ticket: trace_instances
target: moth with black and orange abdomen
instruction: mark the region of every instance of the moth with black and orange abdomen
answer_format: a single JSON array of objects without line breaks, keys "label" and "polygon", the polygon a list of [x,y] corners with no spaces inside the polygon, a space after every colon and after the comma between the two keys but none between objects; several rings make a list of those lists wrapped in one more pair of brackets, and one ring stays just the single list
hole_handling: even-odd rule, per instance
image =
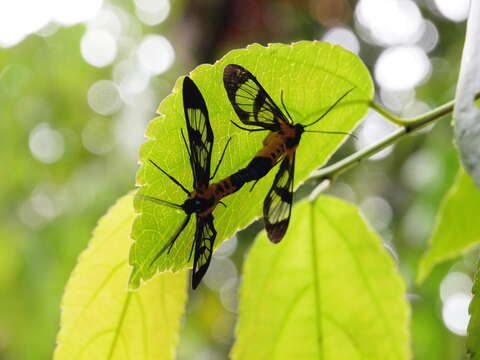
[{"label": "moth with black and orange abdomen", "polygon": [[307,124],[295,123],[284,104],[282,96],[281,100],[285,113],[281,110],[255,77],[254,75],[240,65],[230,64],[224,68],[224,84],[229,100],[241,122],[249,127],[244,127],[232,121],[234,125],[241,129],[252,132],[261,131],[270,131],[263,141],[263,146],[246,167],[238,172],[244,181],[257,181],[266,175],[276,164],[280,163],[279,169],[275,176],[273,183],[264,201],[263,214],[267,235],[272,242],[277,243],[281,241],[287,230],[291,214],[293,195],[295,159],[296,150],[304,132],[311,132],[337,134],[351,134],[338,131],[306,131],[307,128],[317,123],[323,118],[343,99],[355,88],[350,89],[342,95],[317,119]]},{"label": "moth with black and orange abdomen", "polygon": [[187,198],[182,205],[144,195],[137,195],[137,197],[170,207],[183,210],[186,214],[186,218],[167,242],[154,257],[150,264],[151,266],[166,251],[170,252],[176,241],[188,224],[194,213],[196,218],[196,226],[194,240],[190,253],[189,262],[193,252],[194,256],[192,280],[192,288],[194,289],[198,286],[206,272],[211,261],[216,234],[212,212],[222,199],[240,189],[244,183],[241,178],[235,174],[211,185],[209,181],[214,178],[225,154],[230,139],[228,140],[213,174],[210,175],[214,135],[209,119],[208,110],[204,99],[199,89],[189,77],[184,77],[182,94],[188,141],[181,130],[184,143],[186,147],[193,176],[193,191],[190,191],[171,175],[161,168],[157,163],[150,159],[149,162],[159,170],[187,194]]}]

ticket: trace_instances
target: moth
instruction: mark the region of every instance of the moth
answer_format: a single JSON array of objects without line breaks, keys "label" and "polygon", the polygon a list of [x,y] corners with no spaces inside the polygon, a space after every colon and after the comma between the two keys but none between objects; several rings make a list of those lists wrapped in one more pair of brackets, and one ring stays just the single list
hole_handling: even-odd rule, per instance
[{"label": "moth", "polygon": [[291,215],[293,195],[295,160],[295,154],[303,133],[310,132],[352,135],[348,133],[332,131],[307,131],[306,128],[315,125],[346,97],[354,88],[347,91],[334,102],[319,118],[308,124],[295,123],[284,104],[282,91],[281,101],[285,112],[281,110],[255,77],[254,75],[240,65],[230,64],[224,68],[223,80],[227,95],[232,106],[243,125],[249,126],[247,128],[232,121],[233,124],[239,128],[251,132],[270,131],[263,141],[263,148],[259,150],[247,167],[239,171],[244,181],[258,181],[268,173],[275,165],[280,164],[272,185],[266,196],[263,206],[263,215],[268,238],[274,243],[280,242],[287,231]]},{"label": "moth", "polygon": [[137,195],[137,197],[170,207],[183,210],[187,216],[165,245],[156,255],[150,264],[152,265],[166,250],[170,251],[176,241],[188,224],[192,216],[195,215],[196,225],[194,239],[190,253],[189,262],[193,251],[194,257],[192,279],[192,288],[196,289],[207,271],[212,258],[214,242],[217,234],[214,223],[213,211],[223,198],[239,190],[244,184],[242,177],[234,174],[216,183],[210,184],[210,180],[214,178],[222,161],[231,138],[228,140],[212,176],[211,173],[211,162],[214,139],[213,131],[210,123],[208,110],[204,98],[195,83],[188,76],[184,78],[182,91],[184,112],[188,142],[181,129],[181,133],[188,155],[193,177],[193,190],[190,191],[176,179],[150,158],[148,162],[154,166],[182,190],[187,195],[187,199],[181,204],[179,204],[145,195]]}]

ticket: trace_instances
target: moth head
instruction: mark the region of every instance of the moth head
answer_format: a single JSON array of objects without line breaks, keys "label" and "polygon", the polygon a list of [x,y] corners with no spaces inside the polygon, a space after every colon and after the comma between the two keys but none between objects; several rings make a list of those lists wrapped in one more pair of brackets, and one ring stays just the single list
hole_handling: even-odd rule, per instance
[{"label": "moth head", "polygon": [[205,211],[210,207],[209,202],[208,200],[194,197],[195,198],[190,198],[185,201],[182,206],[183,210],[188,214],[192,214],[193,213],[197,214],[201,213]]}]

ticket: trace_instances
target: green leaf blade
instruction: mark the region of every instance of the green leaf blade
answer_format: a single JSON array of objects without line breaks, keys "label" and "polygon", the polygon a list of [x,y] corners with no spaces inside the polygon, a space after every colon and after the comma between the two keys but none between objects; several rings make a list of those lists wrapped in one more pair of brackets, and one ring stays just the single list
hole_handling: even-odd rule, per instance
[{"label": "green leaf blade", "polygon": [[166,273],[147,283],[137,292],[128,291],[128,278],[130,269],[128,265],[128,251],[131,242],[129,236],[134,217],[132,194],[120,199],[99,222],[88,248],[82,254],[68,282],[62,302],[61,328],[57,340],[57,346],[54,356],[55,360],[70,359],[125,359],[129,358],[148,359],[173,359],[180,326],[180,320],[186,300],[186,272],[174,274]]},{"label": "green leaf blade", "polygon": [[[245,167],[261,147],[266,133],[249,133],[236,128],[229,121],[237,119],[223,86],[223,68],[232,62],[242,65],[254,74],[280,107],[280,95],[283,90],[286,106],[296,122],[307,123],[317,118],[337,99],[350,88],[356,87],[342,103],[311,129],[350,132],[358,123],[368,110],[368,104],[373,95],[373,83],[366,67],[357,56],[340,47],[320,42],[300,42],[292,45],[274,44],[265,47],[255,44],[246,49],[234,50],[213,65],[201,65],[189,74],[199,87],[206,101],[215,138],[212,160],[213,165],[218,161],[222,149],[229,137],[233,138],[214,182],[226,177]],[[187,152],[181,139],[180,130],[184,125],[180,78],[171,94],[160,104],[159,113],[164,114],[151,122],[146,133],[149,139],[142,147],[140,153],[141,166],[137,175],[137,182],[141,187],[138,193],[182,204],[186,195],[149,163],[149,159],[155,161],[188,188],[191,188],[192,178]],[[132,237],[135,241],[130,252],[130,262],[134,267],[130,281],[132,287],[138,287],[141,280],[149,279],[159,270],[178,270],[186,267],[193,239],[194,227],[192,220],[168,255],[164,253],[152,266],[152,261],[160,248],[165,245],[181,223],[185,214],[138,199],[135,202],[135,208],[139,215],[134,222]],[[216,246],[261,215],[263,199],[271,185],[275,171],[262,178],[251,193],[249,183],[235,194],[225,199],[228,208],[219,207],[214,211],[215,225],[218,232]],[[295,180],[296,186],[306,179],[311,172],[326,162],[347,137],[339,135],[307,134],[303,136],[297,152]]]},{"label": "green leaf blade", "polygon": [[430,242],[430,247],[424,255],[420,263],[417,278],[418,283],[423,281],[435,265],[439,263],[455,257],[468,250],[473,246],[480,241],[480,228],[478,225],[478,211],[480,204],[480,190],[476,187],[474,182],[470,176],[460,167],[455,182],[444,198],[443,203],[437,217],[436,224]]},{"label": "green leaf blade", "polygon": [[378,237],[367,225],[355,207],[337,199],[321,196],[314,204],[303,202],[293,208],[293,221],[286,236],[280,244],[274,245],[269,243],[264,233],[257,238],[247,258],[244,269],[244,277],[240,292],[240,314],[236,331],[237,341],[232,351],[232,358],[236,360],[275,359],[409,359],[408,321],[409,309],[405,296],[405,286],[396,269],[391,257],[383,247]]}]

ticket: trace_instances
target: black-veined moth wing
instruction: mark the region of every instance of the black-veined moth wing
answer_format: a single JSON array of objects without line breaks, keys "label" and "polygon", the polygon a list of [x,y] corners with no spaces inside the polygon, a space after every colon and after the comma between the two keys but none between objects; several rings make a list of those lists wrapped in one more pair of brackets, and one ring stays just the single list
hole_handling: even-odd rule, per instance
[{"label": "black-veined moth wing", "polygon": [[236,113],[243,124],[253,126],[257,126],[272,131],[277,131],[280,129],[279,122],[283,121],[288,123],[289,121],[284,114],[253,75],[247,69],[235,64],[228,64],[224,70],[224,85],[229,99]]},{"label": "black-veined moth wing", "polygon": [[193,81],[189,77],[185,77],[183,84],[183,101],[188,137],[189,146],[188,146],[191,165],[194,179],[193,186],[195,190],[201,189],[208,186],[210,177],[211,158],[214,138],[213,131],[210,124],[208,110],[204,99],[200,91]]},{"label": "black-veined moth wing", "polygon": [[294,153],[284,158],[276,175],[272,185],[265,199],[263,209],[265,227],[268,237],[273,243],[277,243],[281,241],[287,230],[289,223],[291,213],[293,194],[294,173],[295,159],[295,153]]},{"label": "black-veined moth wing", "polygon": [[213,253],[213,247],[217,232],[214,227],[212,214],[202,217],[197,216],[196,229],[194,243],[194,261],[192,279],[192,287],[194,290],[198,286],[208,269]]}]

